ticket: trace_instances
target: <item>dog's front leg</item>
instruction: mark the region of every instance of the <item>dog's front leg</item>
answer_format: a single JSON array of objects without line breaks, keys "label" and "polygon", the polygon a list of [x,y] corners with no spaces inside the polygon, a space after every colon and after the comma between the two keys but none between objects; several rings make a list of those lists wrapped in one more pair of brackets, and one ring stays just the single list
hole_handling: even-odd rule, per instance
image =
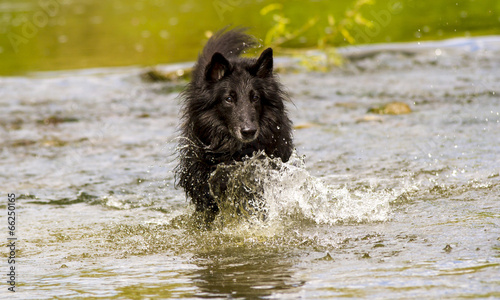
[{"label": "dog's front leg", "polygon": [[221,197],[226,191],[228,186],[228,182],[232,173],[237,167],[233,165],[225,165],[217,168],[210,176],[208,183],[211,195],[216,199]]}]

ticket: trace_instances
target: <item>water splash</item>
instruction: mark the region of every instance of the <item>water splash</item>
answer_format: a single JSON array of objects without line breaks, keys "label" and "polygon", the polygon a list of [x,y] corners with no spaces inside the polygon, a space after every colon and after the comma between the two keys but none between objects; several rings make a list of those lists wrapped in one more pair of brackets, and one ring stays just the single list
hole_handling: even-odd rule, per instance
[{"label": "water splash", "polygon": [[288,162],[284,163],[278,158],[270,158],[261,152],[252,157],[230,166],[220,166],[212,175],[213,177],[220,173],[230,174],[228,177],[227,188],[223,195],[218,195],[217,199],[221,207],[221,214],[226,220],[230,216],[242,215],[255,221],[264,220],[268,222],[281,222],[289,220],[302,222],[306,221],[318,224],[335,224],[349,222],[366,222],[387,221],[390,216],[390,202],[398,196],[392,191],[358,190],[349,188],[348,186],[338,187],[327,185],[320,179],[309,174],[305,167],[304,158],[294,153]]}]

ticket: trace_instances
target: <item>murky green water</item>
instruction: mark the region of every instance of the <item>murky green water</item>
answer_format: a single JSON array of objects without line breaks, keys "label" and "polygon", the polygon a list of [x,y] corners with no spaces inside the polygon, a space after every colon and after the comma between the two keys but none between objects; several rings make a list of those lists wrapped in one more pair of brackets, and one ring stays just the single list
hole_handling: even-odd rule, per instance
[{"label": "murky green water", "polygon": [[[229,24],[252,27],[249,32],[262,39],[273,24],[272,15],[262,16],[258,12],[269,3],[284,3],[284,15],[289,18],[291,28],[299,28],[311,18],[318,17],[318,24],[288,45],[293,47],[315,46],[320,31],[326,30],[328,15],[332,15],[339,23],[345,11],[354,1],[350,0],[324,1],[285,1],[267,0],[263,1],[229,0],[199,1],[125,0],[100,1],[96,0],[3,0],[0,4],[0,75],[16,75],[34,71],[114,66],[151,65],[194,60],[206,39],[205,33],[223,28]],[[354,28],[351,33],[358,43],[373,43],[436,39],[491,34],[500,34],[500,3],[496,0],[429,0],[425,1],[409,0],[377,0],[375,4],[362,9],[363,16],[374,25],[369,29]]]},{"label": "murky green water", "polygon": [[[17,299],[82,298],[126,299],[195,298],[257,298],[310,299],[344,297],[379,299],[421,299],[500,298],[500,95],[500,41],[494,37],[475,40],[446,41],[435,45],[386,45],[391,51],[361,48],[344,50],[354,61],[332,72],[287,74],[281,76],[294,102],[287,107],[296,126],[295,139],[298,155],[305,155],[304,165],[298,156],[278,172],[264,169],[256,173],[264,186],[270,211],[265,222],[226,218],[211,230],[200,230],[191,219],[192,210],[181,191],[174,188],[173,172],[179,110],[178,87],[172,83],[149,83],[141,80],[142,69],[135,68],[46,74],[42,77],[0,78],[0,135],[2,140],[0,186],[5,223],[7,192],[17,194]],[[368,115],[369,108],[393,101],[404,101],[414,111],[404,115]],[[7,250],[2,250],[2,265],[7,266]],[[8,296],[5,282],[0,294]]]}]

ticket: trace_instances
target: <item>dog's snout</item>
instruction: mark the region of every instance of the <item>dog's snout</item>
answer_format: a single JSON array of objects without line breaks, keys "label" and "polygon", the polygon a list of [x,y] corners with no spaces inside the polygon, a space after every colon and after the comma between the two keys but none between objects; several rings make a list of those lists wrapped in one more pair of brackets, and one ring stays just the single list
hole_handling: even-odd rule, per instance
[{"label": "dog's snout", "polygon": [[249,140],[254,139],[255,135],[258,129],[252,126],[248,126],[243,128],[242,128],[240,132],[241,132],[242,137],[247,140]]}]

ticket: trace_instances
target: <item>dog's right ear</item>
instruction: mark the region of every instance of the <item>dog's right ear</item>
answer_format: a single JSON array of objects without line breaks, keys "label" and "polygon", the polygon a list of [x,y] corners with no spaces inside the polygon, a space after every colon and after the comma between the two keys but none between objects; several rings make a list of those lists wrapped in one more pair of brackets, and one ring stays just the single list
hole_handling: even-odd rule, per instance
[{"label": "dog's right ear", "polygon": [[254,76],[261,77],[259,78],[264,78],[272,75],[273,73],[273,52],[272,48],[267,48],[267,49],[263,51],[261,55],[256,62],[252,67],[250,72],[254,74]]},{"label": "dog's right ear", "polygon": [[207,66],[205,72],[205,76],[206,80],[213,82],[215,82],[221,79],[229,72],[230,68],[230,63],[221,53],[217,52],[215,53],[214,53],[210,62]]}]

